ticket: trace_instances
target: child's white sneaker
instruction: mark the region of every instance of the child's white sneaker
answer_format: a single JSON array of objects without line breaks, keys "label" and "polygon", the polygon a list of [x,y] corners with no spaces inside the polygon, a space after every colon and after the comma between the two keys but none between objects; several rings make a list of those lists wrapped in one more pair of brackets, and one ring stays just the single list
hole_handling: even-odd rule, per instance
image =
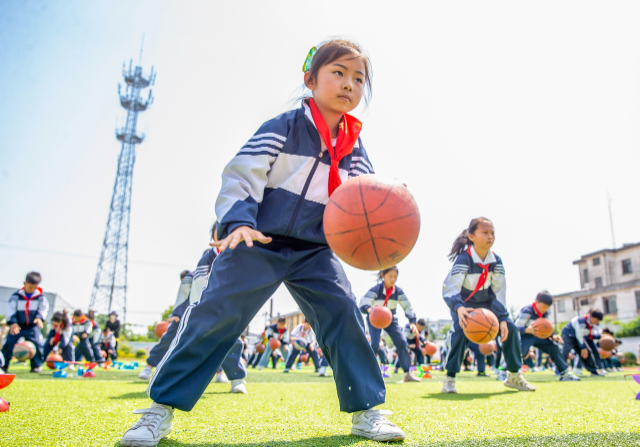
[{"label": "child's white sneaker", "polygon": [[421,379],[417,377],[410,372],[406,372],[403,380],[405,382],[421,382]]},{"label": "child's white sneaker", "polygon": [[231,388],[230,392],[233,393],[238,393],[247,394],[247,391],[245,385],[246,384],[245,380],[241,379],[238,379],[231,381]]},{"label": "child's white sneaker", "polygon": [[156,447],[161,440],[171,432],[173,413],[173,409],[163,405],[152,403],[150,408],[132,411],[135,414],[142,414],[141,418],[130,428],[126,431],[121,440],[121,446],[126,447]]},{"label": "child's white sneaker", "polygon": [[218,383],[228,383],[230,382],[225,373],[223,372],[216,374],[215,382]]},{"label": "child's white sneaker", "polygon": [[153,367],[149,365],[147,365],[141,372],[138,376],[138,378],[146,380],[149,380],[152,374],[152,371]]},{"label": "child's white sneaker", "polygon": [[453,377],[446,376],[443,385],[441,392],[444,393],[449,393],[456,394],[457,392],[455,385],[455,378]]},{"label": "child's white sneaker", "polygon": [[75,371],[76,367],[75,369],[75,365],[71,364],[70,364],[68,368],[69,370],[74,371]]},{"label": "child's white sneaker", "polygon": [[321,377],[325,377],[327,376],[326,367],[322,366],[323,367],[320,367],[318,371],[318,375]]},{"label": "child's white sneaker", "polygon": [[257,368],[258,370],[262,370],[264,367],[262,365],[258,365]]},{"label": "child's white sneaker", "polygon": [[568,370],[566,370],[566,371],[560,374],[559,382],[560,381],[580,381],[581,379]]},{"label": "child's white sneaker", "polygon": [[521,372],[516,373],[508,372],[507,378],[504,382],[505,386],[516,389],[520,391],[535,391],[535,387],[528,382],[523,376]]},{"label": "child's white sneaker", "polygon": [[401,429],[384,417],[386,415],[391,415],[393,412],[386,410],[373,410],[359,411],[352,414],[352,423],[351,434],[376,441],[392,441],[403,440],[405,436]]}]

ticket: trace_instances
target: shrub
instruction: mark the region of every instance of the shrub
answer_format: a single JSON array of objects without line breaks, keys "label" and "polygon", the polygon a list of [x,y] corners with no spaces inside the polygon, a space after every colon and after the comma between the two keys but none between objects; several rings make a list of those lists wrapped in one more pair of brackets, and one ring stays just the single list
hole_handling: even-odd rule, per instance
[{"label": "shrub", "polygon": [[632,365],[637,364],[637,358],[635,354],[630,352],[625,352],[622,358],[618,358],[621,362],[621,364],[628,365]]},{"label": "shrub", "polygon": [[144,349],[138,349],[135,354],[135,357],[139,359],[143,359],[147,357],[147,351]]},{"label": "shrub", "polygon": [[625,337],[640,336],[640,316],[628,322],[620,324],[620,330],[616,332],[616,337]]},{"label": "shrub", "polygon": [[131,356],[132,352],[131,353],[131,348],[128,344],[124,344],[124,343],[119,345],[118,354],[118,356],[122,356],[126,357]]}]

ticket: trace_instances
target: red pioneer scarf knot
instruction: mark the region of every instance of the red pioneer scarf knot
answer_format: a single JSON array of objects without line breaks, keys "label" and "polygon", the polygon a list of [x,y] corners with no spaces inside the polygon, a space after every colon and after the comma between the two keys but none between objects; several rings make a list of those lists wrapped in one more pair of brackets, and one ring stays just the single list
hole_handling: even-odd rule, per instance
[{"label": "red pioneer scarf knot", "polygon": [[592,326],[589,322],[589,314],[586,314],[585,317],[585,323],[587,327],[589,330],[589,339],[592,340],[593,340],[592,330]]},{"label": "red pioneer scarf knot", "polygon": [[390,297],[395,291],[395,285],[388,289],[383,285],[385,291],[385,295],[386,297],[384,302],[383,307],[386,307],[388,301]]},{"label": "red pioneer scarf knot", "polygon": [[538,318],[543,318],[543,314],[538,310],[536,302],[534,302],[532,307],[536,314],[537,314]]},{"label": "red pioneer scarf knot", "polygon": [[[477,284],[473,291],[465,301],[466,302],[474,296],[476,292],[482,288],[485,284],[488,277],[489,270],[490,264],[485,264],[477,263],[477,265],[481,267],[483,271],[480,276]],[[467,249],[467,252],[472,259],[473,259],[470,248],[470,245]]]}]

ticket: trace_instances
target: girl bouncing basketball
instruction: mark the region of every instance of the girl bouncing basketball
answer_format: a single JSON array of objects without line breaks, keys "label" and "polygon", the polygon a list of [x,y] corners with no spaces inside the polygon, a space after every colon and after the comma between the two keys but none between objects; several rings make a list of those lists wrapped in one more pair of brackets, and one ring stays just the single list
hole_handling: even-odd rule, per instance
[{"label": "girl bouncing basketball", "polygon": [[323,212],[329,197],[339,185],[350,177],[373,172],[359,135],[362,124],[347,113],[356,108],[363,96],[370,91],[370,62],[358,46],[345,40],[331,40],[311,50],[303,66],[305,84],[312,92],[299,109],[287,112],[263,124],[225,168],[222,174],[222,187],[216,203],[219,242],[214,243],[222,252],[212,264],[208,283],[200,300],[186,309],[175,338],[157,369],[147,391],[153,402],[150,408],[134,411],[143,416],[123,436],[121,446],[154,446],[171,431],[174,407],[189,412],[198,401],[234,343],[263,305],[283,282],[313,327],[319,345],[333,369],[341,410],[352,414],[352,434],[379,441],[402,440],[404,433],[384,417],[391,412],[372,409],[384,402],[386,391],[377,362],[365,336],[364,323],[349,282],[339,260],[328,247],[323,230]]},{"label": "girl bouncing basketball", "polygon": [[504,382],[505,386],[524,391],[535,391],[534,387],[527,382],[520,371],[522,360],[518,330],[511,320],[505,307],[506,284],[504,267],[500,258],[490,250],[495,240],[495,231],[492,222],[488,219],[481,217],[472,220],[467,228],[454,242],[449,258],[454,264],[443,285],[443,297],[451,311],[453,326],[447,337],[448,354],[444,362],[447,375],[442,389],[442,393],[456,393],[455,376],[460,370],[468,340],[463,331],[467,326],[467,320],[470,316],[469,312],[477,308],[483,308],[492,311],[498,319],[499,325],[498,339],[502,344],[502,351],[506,361],[508,373],[507,378]]}]

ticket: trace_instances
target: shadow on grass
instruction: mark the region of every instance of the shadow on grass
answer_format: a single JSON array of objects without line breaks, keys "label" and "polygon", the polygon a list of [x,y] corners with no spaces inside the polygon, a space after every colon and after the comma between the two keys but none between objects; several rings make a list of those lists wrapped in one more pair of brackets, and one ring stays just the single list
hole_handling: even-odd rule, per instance
[{"label": "shadow on grass", "polygon": [[109,399],[113,399],[117,400],[124,399],[148,399],[148,394],[144,391],[140,391],[142,392],[131,392],[123,394],[119,396],[110,396]]},{"label": "shadow on grass", "polygon": [[460,393],[456,394],[450,393],[442,393],[438,392],[429,394],[421,397],[427,399],[434,399],[452,401],[460,401],[480,399],[484,399],[496,396],[508,395],[518,393],[518,391],[512,390],[505,390],[500,392],[488,393]]}]

